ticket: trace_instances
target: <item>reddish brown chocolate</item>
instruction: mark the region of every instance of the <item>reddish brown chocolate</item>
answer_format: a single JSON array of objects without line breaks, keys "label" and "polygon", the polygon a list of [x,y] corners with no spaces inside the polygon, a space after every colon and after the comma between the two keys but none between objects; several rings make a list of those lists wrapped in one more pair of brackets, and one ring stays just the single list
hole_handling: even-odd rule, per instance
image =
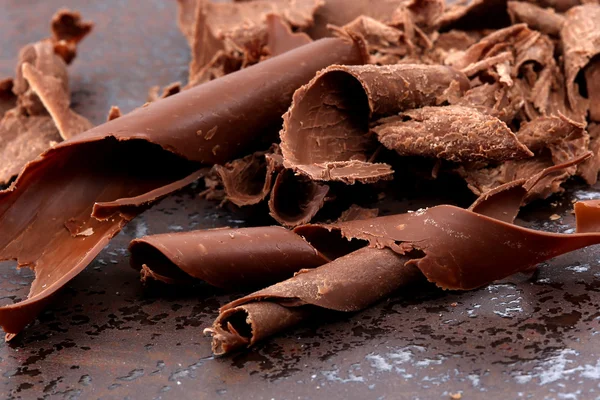
[{"label": "reddish brown chocolate", "polygon": [[314,268],[328,262],[327,258],[296,234],[282,227],[267,227],[232,229],[218,229],[178,233],[170,233],[150,236],[132,241],[130,246],[132,266],[146,274],[154,278],[171,283],[175,281],[190,281],[190,277],[203,280],[212,285],[222,288],[261,287],[289,278],[296,272],[303,268]]},{"label": "reddish brown chocolate", "polygon": [[[323,39],[220,79],[149,104],[58,145],[27,166],[14,184],[0,195],[0,259],[18,259],[19,264],[35,267],[36,276],[28,300],[0,308],[0,324],[8,333],[17,333],[34,318],[47,302],[50,296],[81,271],[121,228],[147,205],[199,178],[205,171],[197,171],[202,163],[223,163],[238,155],[269,126],[278,122],[291,100],[292,93],[321,69],[332,63],[354,64],[363,62],[363,53],[353,41],[339,39]],[[80,220],[83,231],[92,228],[93,235],[73,237],[63,224],[70,219]]]},{"label": "reddish brown chocolate", "polygon": [[372,182],[390,177],[393,171],[389,165],[368,162],[367,159],[375,144],[368,134],[368,126],[371,119],[395,114],[404,110],[442,103],[452,90],[458,96],[470,86],[464,75],[449,67],[440,66],[410,65],[344,67],[334,65],[322,71],[309,83],[295,93],[292,105],[284,117],[284,125],[281,135],[281,147],[285,166],[301,172],[316,180],[335,180],[348,183],[361,182]]}]

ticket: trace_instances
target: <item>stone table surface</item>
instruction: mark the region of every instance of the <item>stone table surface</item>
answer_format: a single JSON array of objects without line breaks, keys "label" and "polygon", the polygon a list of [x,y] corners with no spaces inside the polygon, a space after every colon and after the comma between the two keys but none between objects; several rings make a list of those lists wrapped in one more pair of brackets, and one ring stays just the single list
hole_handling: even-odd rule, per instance
[{"label": "stone table surface", "polygon": [[[258,223],[265,209],[239,210],[198,199],[201,187],[193,186],[153,207],[128,225],[83,273],[73,279],[31,326],[10,343],[0,343],[0,399],[38,398],[171,399],[237,398],[244,399],[449,399],[451,394],[461,393],[463,399],[592,399],[600,397],[600,248],[592,247],[552,260],[531,276],[519,275],[481,289],[464,293],[439,291],[431,287],[407,289],[358,314],[332,314],[327,320],[315,321],[276,337],[248,351],[217,359],[211,356],[210,341],[201,332],[216,317],[218,307],[242,294],[226,293],[201,284],[187,288],[140,284],[138,272],[129,268],[127,246],[131,239],[149,234],[224,226],[246,226]],[[0,78],[13,75],[19,47],[49,35],[49,19],[58,8],[71,6],[96,23],[94,31],[82,44],[70,71],[74,108],[95,123],[102,123],[110,106],[118,104],[125,113],[145,102],[148,87],[186,79],[189,50],[175,23],[176,11],[175,0],[113,0],[90,2],[71,0],[2,0],[0,7]],[[570,211],[572,199],[600,198],[600,188],[585,188],[574,182],[565,195],[527,207],[518,223],[540,229],[567,233],[575,224]],[[404,211],[445,202],[467,206],[470,200],[456,183],[437,183],[432,187],[412,187],[388,197],[383,212]],[[25,297],[34,273],[27,269],[17,271],[12,262],[0,263],[0,301],[6,305]],[[548,219],[554,213],[562,216],[557,221]]]}]

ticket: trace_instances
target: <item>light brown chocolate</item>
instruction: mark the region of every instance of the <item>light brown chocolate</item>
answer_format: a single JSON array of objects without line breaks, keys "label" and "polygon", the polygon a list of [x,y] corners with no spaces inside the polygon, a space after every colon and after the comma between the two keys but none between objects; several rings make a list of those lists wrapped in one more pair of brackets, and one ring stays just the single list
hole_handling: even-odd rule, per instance
[{"label": "light brown chocolate", "polygon": [[564,15],[557,13],[553,8],[544,8],[532,3],[520,1],[509,1],[507,4],[509,14],[513,23],[526,23],[530,28],[552,36],[559,36],[565,20]]}]

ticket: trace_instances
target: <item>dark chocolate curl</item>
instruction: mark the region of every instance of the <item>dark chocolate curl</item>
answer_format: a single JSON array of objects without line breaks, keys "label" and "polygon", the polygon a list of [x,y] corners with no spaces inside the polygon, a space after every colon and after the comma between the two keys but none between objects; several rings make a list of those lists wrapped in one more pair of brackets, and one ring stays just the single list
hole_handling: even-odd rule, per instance
[{"label": "dark chocolate curl", "polygon": [[403,156],[416,155],[437,158],[455,162],[492,161],[502,161],[529,157],[533,155],[518,139],[505,123],[494,117],[482,113],[473,108],[460,106],[447,106],[443,107],[425,107],[404,112],[398,116],[385,118],[377,122],[377,126],[372,129],[377,134],[379,141],[389,149],[394,150]]},{"label": "dark chocolate curl", "polygon": [[[292,93],[321,69],[332,63],[354,64],[363,62],[362,52],[354,42],[340,39],[320,40],[225,77],[152,103],[88,131],[56,146],[28,165],[10,188],[0,194],[0,259],[17,259],[20,266],[32,266],[36,273],[28,300],[0,308],[0,323],[6,332],[16,333],[35,318],[50,296],[81,271],[125,224],[151,203],[199,178],[204,172],[198,170],[202,163],[225,163],[237,155],[268,127],[278,122],[291,101]],[[92,235],[72,237],[64,225],[70,219],[77,219],[84,230],[91,229]],[[214,131],[209,139],[205,134]]]},{"label": "dark chocolate curl", "polygon": [[339,65],[330,67],[322,71],[308,84],[299,89],[294,95],[292,106],[284,116],[284,126],[281,132],[281,146],[285,166],[301,172],[316,180],[335,180],[348,183],[361,182],[372,182],[390,177],[393,172],[390,165],[367,163],[365,153],[372,151],[375,142],[368,136],[368,125],[371,118],[393,115],[404,110],[442,103],[449,96],[448,91],[453,90],[458,97],[469,87],[469,81],[463,74],[449,67],[406,64],[402,65],[349,67]]},{"label": "dark chocolate curl", "polygon": [[275,226],[237,229],[218,229],[155,235],[133,240],[129,248],[131,255],[131,266],[141,271],[144,265],[155,274],[177,281],[190,281],[190,277],[203,280],[214,286],[222,288],[262,287],[289,278],[296,272],[303,268],[316,268],[329,260],[299,236],[284,228]]},{"label": "dark chocolate curl", "polygon": [[600,75],[600,25],[600,4],[587,4],[580,6],[574,7],[566,13],[566,21],[561,32],[561,36],[564,53],[564,63],[566,86],[569,103],[572,109],[577,110],[582,108],[591,110],[591,119],[600,121],[600,95],[598,91]]}]

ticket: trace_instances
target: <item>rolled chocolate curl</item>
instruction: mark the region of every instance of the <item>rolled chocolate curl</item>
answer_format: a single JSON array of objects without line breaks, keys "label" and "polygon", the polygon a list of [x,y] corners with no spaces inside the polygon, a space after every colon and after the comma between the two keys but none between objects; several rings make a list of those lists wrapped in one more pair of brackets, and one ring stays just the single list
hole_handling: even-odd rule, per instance
[{"label": "rolled chocolate curl", "polygon": [[589,110],[591,120],[600,121],[600,4],[587,4],[580,6],[574,7],[566,13],[566,20],[561,31],[561,38],[564,51],[564,64],[566,85],[569,103],[573,110]]},{"label": "rolled chocolate curl", "polygon": [[142,278],[150,277],[169,283],[190,281],[190,277],[203,280],[216,287],[224,288],[263,287],[290,277],[302,268],[314,268],[329,261],[325,256],[299,236],[283,227],[266,227],[231,229],[217,229],[155,235],[133,240],[130,245],[131,265],[142,272]]},{"label": "rolled chocolate curl", "polygon": [[565,17],[554,10],[550,8],[544,8],[532,3],[520,1],[509,1],[507,4],[509,14],[513,23],[525,23],[531,28],[552,36],[559,36],[563,25],[565,21]]},{"label": "rolled chocolate curl", "polygon": [[212,335],[212,346],[214,354],[221,355],[248,346],[293,326],[307,319],[312,318],[322,309],[346,312],[359,311],[388,296],[398,288],[418,281],[422,276],[416,268],[405,264],[410,258],[399,255],[388,249],[381,250],[367,247],[356,251],[316,269],[301,271],[292,278],[237,300],[222,307],[213,327],[204,331]]},{"label": "rolled chocolate curl", "polygon": [[284,116],[284,126],[281,132],[281,147],[285,166],[303,173],[315,180],[327,181],[332,180],[348,183],[361,182],[372,182],[390,177],[393,172],[389,165],[367,162],[367,154],[375,144],[368,135],[369,120],[395,114],[403,110],[441,104],[451,90],[460,96],[469,86],[469,81],[463,74],[448,66],[406,65],[376,66],[370,65],[358,67],[333,66],[322,71],[308,84],[299,89],[294,95],[292,106]]},{"label": "rolled chocolate curl", "polygon": [[0,308],[0,324],[7,333],[17,333],[33,320],[54,293],[80,272],[124,225],[150,204],[160,198],[191,183],[204,173],[200,168],[202,164],[223,163],[243,152],[267,127],[277,123],[289,105],[293,92],[320,70],[333,63],[358,64],[365,60],[360,46],[354,41],[342,39],[323,39],[222,78],[152,103],[90,130],[52,148],[27,166],[10,188],[0,193],[0,260],[16,259],[20,265],[34,268],[36,275],[27,300]]}]

